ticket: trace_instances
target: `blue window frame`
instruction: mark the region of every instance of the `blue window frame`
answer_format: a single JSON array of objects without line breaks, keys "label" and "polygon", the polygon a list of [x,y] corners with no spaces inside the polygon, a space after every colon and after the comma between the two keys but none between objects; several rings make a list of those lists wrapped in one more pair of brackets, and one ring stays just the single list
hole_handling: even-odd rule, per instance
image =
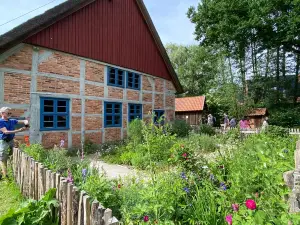
[{"label": "blue window frame", "polygon": [[42,97],[40,99],[40,108],[40,122],[41,120],[40,126],[40,130],[68,130],[69,128],[69,99],[52,98]]},{"label": "blue window frame", "polygon": [[154,110],[154,123],[157,124],[159,123],[157,122],[161,119],[162,120],[160,124],[163,125],[164,123],[164,117],[165,111],[163,110]]},{"label": "blue window frame", "polygon": [[123,87],[124,87],[125,73],[125,71],[123,70],[111,67],[108,67],[107,81],[108,85],[112,86]]},{"label": "blue window frame", "polygon": [[142,105],[140,104],[128,104],[128,121],[131,122],[133,120],[139,118],[137,119],[142,119]]},{"label": "blue window frame", "polygon": [[138,74],[131,72],[127,72],[127,88],[133,89],[140,90],[140,74]]},{"label": "blue window frame", "polygon": [[104,105],[104,126],[107,127],[122,127],[122,103],[114,102],[105,102]]}]

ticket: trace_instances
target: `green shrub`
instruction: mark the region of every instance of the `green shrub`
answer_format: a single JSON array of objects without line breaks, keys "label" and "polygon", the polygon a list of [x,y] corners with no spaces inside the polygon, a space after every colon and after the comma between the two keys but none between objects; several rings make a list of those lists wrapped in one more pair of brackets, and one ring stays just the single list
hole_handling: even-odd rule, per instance
[{"label": "green shrub", "polygon": [[136,144],[141,143],[143,139],[143,135],[141,131],[142,131],[143,127],[143,123],[142,120],[138,119],[134,119],[129,125],[128,132],[128,138]]},{"label": "green shrub", "polygon": [[204,134],[199,134],[191,133],[189,137],[184,141],[185,146],[189,147],[191,149],[196,152],[213,152],[217,150],[217,146],[216,137],[214,137]]},{"label": "green shrub", "polygon": [[186,137],[189,133],[191,129],[191,126],[183,120],[174,120],[171,124],[171,131],[172,133],[177,135],[177,137]]},{"label": "green shrub", "polygon": [[45,160],[47,156],[46,152],[42,145],[38,144],[33,144],[29,146],[23,145],[22,144],[21,149],[23,149],[23,151],[32,157],[37,161],[41,162]]},{"label": "green shrub", "polygon": [[206,124],[201,124],[199,127],[198,133],[199,132],[201,134],[206,134],[212,136],[216,134],[216,133],[215,129],[211,126]]},{"label": "green shrub", "polygon": [[57,207],[58,209],[59,204],[57,200],[55,200],[56,189],[50,189],[39,201],[33,200],[29,200],[21,205],[21,207],[17,210],[12,209],[6,214],[0,217],[0,225],[10,225],[8,224],[15,225],[19,224],[22,225],[59,225],[59,220],[57,216],[58,212]]},{"label": "green shrub", "polygon": [[275,137],[286,137],[290,134],[289,133],[288,129],[282,127],[271,125],[270,124],[267,128],[266,132],[267,134],[272,136]]}]

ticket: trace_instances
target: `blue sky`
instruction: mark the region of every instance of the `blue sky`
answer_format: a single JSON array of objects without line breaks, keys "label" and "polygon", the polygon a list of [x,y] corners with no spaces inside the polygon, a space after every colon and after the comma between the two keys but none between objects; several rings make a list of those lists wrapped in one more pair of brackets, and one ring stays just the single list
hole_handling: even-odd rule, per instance
[{"label": "blue sky", "polygon": [[[172,42],[172,43],[183,44],[191,44],[195,43],[193,34],[194,30],[194,26],[188,19],[186,15],[187,9],[192,5],[196,6],[200,0],[144,0],[153,21],[164,44]],[[1,0],[0,9],[0,25],[31,11],[52,1],[50,0]],[[21,18],[0,27],[0,34],[4,33],[16,26],[39,14],[43,13],[46,10],[65,1],[66,0],[52,0],[53,2]]]}]

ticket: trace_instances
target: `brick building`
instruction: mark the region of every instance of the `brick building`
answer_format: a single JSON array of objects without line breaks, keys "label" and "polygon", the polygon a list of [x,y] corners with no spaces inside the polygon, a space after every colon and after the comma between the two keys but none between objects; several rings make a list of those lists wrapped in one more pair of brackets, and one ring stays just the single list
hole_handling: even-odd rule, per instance
[{"label": "brick building", "polygon": [[175,92],[182,93],[182,88],[174,71],[164,48],[142,0],[81,0],[73,1],[69,0],[11,30],[0,37],[0,105],[13,108],[13,116],[29,118],[31,127],[29,133],[31,143],[41,143],[47,147],[51,147],[63,138],[69,147],[78,145],[87,139],[99,144],[104,142],[122,139],[126,136],[128,122],[135,118],[152,119],[148,112],[160,115],[165,114],[167,121],[175,118]]}]

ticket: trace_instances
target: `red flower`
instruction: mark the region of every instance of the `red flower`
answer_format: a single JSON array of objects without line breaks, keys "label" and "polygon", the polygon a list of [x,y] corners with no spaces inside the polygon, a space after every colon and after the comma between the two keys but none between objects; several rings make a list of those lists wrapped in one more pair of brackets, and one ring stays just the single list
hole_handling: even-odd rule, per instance
[{"label": "red flower", "polygon": [[187,158],[187,153],[183,153],[182,156],[182,157]]},{"label": "red flower", "polygon": [[235,203],[236,204],[232,204],[232,207],[233,211],[237,212],[238,210],[239,212],[239,205]]},{"label": "red flower", "polygon": [[250,199],[248,199],[245,204],[247,208],[251,210],[255,210],[257,208],[256,203],[254,200]]},{"label": "red flower", "polygon": [[148,222],[149,220],[149,216],[144,216],[144,222]]},{"label": "red flower", "polygon": [[122,185],[120,184],[118,184],[118,189],[120,189]]}]

